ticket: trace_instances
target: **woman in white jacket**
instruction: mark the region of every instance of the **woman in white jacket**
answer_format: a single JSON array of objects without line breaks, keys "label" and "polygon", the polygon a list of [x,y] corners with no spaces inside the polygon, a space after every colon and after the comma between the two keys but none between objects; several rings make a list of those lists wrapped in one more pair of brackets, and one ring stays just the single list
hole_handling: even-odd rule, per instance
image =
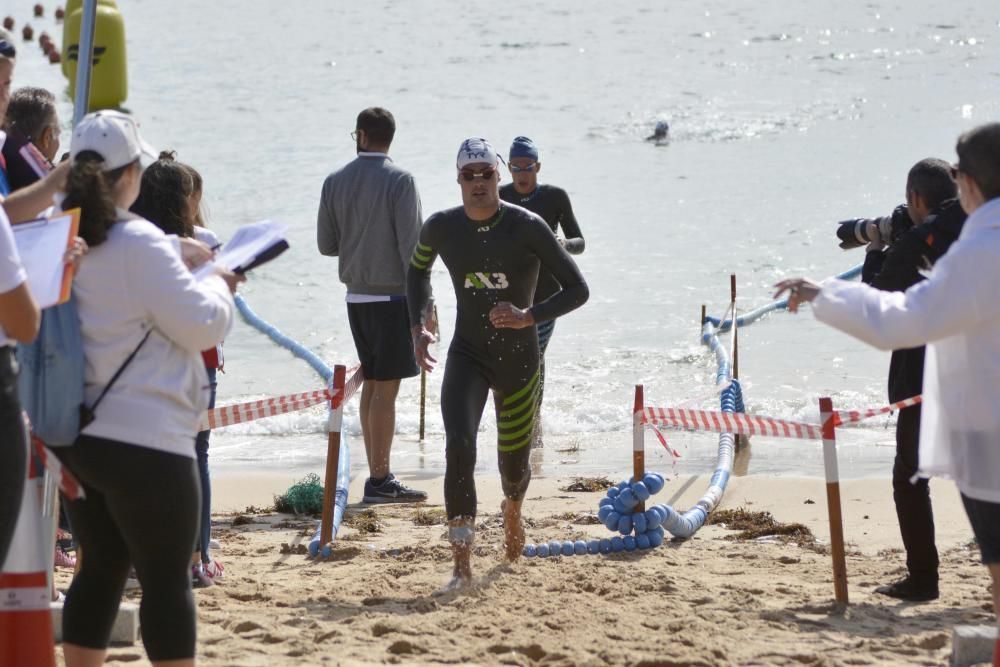
[{"label": "woman in white jacket", "polygon": [[183,261],[178,240],[127,210],[138,194],[141,175],[140,156],[153,154],[139,136],[134,120],[120,112],[102,111],[87,115],[74,130],[71,142],[72,166],[62,207],[82,209],[80,234],[90,245],[74,283],[86,359],[84,412],[92,413],[76,443],[58,453],[83,484],[87,498],[66,505],[83,554],[82,567],[69,589],[63,615],[64,648],[67,667],[101,664],[131,563],[143,588],[140,616],[143,641],[152,664],[192,665],[195,652],[195,611],[188,568],[199,524],[200,488],[194,457],[194,440],[200,416],[208,403],[207,380],[199,352],[220,342],[231,327],[234,306],[231,294],[240,278],[227,272],[196,281]]},{"label": "woman in white jacket", "polygon": [[[789,291],[789,310],[795,312],[800,302],[812,302],[815,317],[883,350],[898,349],[928,344],[924,374],[923,414],[920,432],[919,467],[922,475],[942,475],[956,480],[983,559],[992,577],[994,611],[1000,624],[1000,398],[1000,298],[996,295],[1000,279],[1000,123],[989,123],[961,135],[956,148],[959,160],[953,169],[963,209],[970,214],[958,239],[936,264],[928,279],[901,293],[883,292],[865,285],[830,279],[820,285],[804,279],[790,279],[778,283],[778,295]],[[994,665],[1000,666],[1000,637],[995,648]]]}]

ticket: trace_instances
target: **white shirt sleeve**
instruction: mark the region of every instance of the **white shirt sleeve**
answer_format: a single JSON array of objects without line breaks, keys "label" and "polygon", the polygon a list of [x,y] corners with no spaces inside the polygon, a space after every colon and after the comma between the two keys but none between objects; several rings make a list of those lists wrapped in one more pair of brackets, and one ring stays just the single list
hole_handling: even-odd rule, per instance
[{"label": "white shirt sleeve", "polygon": [[19,286],[27,280],[27,275],[19,256],[10,222],[1,206],[0,209],[0,294],[7,293]]},{"label": "white shirt sleeve", "polygon": [[183,263],[172,242],[166,235],[132,247],[126,264],[132,292],[146,310],[155,327],[178,345],[193,352],[209,349],[222,341],[231,327],[235,306],[226,284],[220,277],[214,275],[197,282]]},{"label": "white shirt sleeve", "polygon": [[812,304],[816,318],[880,349],[889,350],[915,347],[939,340],[965,331],[994,316],[999,300],[990,298],[985,292],[991,289],[990,266],[996,259],[984,264],[980,249],[972,244],[955,245],[938,263],[929,278],[903,292],[884,292],[863,284],[834,279],[824,280],[820,293]]}]

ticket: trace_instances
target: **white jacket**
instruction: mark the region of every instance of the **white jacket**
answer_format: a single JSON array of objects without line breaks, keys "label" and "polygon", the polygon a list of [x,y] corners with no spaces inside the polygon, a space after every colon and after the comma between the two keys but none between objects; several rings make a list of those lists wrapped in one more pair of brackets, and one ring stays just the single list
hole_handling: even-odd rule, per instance
[{"label": "white jacket", "polygon": [[901,293],[882,292],[868,286],[836,280],[826,280],[812,307],[817,318],[881,349],[909,348],[928,343],[924,372],[922,421],[920,434],[919,467],[923,476],[940,475],[953,478],[964,495],[981,500],[1000,503],[1000,197],[986,202],[967,219],[959,238],[936,264],[928,279]]},{"label": "white jacket", "polygon": [[176,243],[153,224],[119,210],[122,219],[110,228],[107,240],[86,253],[72,287],[77,300],[86,361],[85,398],[90,407],[128,356],[136,348],[150,326],[154,331],[96,409],[96,420],[83,430],[84,434],[152,448],[193,458],[199,419],[208,402],[208,381],[199,351],[218,345],[231,328],[235,304],[225,282],[216,275],[197,282],[181,260]]}]

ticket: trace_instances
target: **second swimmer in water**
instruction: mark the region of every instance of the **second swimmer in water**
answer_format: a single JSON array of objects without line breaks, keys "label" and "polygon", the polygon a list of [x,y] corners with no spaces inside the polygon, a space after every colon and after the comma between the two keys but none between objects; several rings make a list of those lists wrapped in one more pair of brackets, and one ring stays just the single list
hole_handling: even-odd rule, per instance
[{"label": "second swimmer in water", "polygon": [[[517,560],[525,543],[520,511],[530,478],[529,453],[539,391],[539,347],[535,325],[554,319],[581,306],[590,294],[578,267],[540,216],[500,201],[497,153],[485,139],[473,138],[463,142],[456,161],[463,205],[434,214],[423,225],[407,276],[407,295],[416,361],[429,372],[436,361],[427,351],[434,338],[422,318],[431,293],[430,269],[437,256],[441,256],[451,276],[457,303],[456,327],[448,355],[441,393],[441,406],[446,436],[445,502],[454,561],[453,587],[471,582],[471,554],[477,509],[475,481],[476,435],[490,388],[493,392],[498,436],[498,463],[505,500],[503,507],[507,560]],[[540,266],[551,273],[563,289],[532,305]]]}]

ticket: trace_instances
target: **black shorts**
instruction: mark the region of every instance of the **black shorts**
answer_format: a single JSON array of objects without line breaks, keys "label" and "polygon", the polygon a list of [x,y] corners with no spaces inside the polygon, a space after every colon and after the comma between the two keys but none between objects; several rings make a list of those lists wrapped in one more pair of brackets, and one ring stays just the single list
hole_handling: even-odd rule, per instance
[{"label": "black shorts", "polygon": [[962,500],[979,546],[981,554],[981,562],[985,565],[1000,565],[1000,504],[968,497],[961,493]]},{"label": "black shorts", "polygon": [[402,298],[394,301],[347,304],[349,321],[356,348],[366,380],[392,380],[413,377],[419,374],[419,369],[415,361],[406,300]]}]

